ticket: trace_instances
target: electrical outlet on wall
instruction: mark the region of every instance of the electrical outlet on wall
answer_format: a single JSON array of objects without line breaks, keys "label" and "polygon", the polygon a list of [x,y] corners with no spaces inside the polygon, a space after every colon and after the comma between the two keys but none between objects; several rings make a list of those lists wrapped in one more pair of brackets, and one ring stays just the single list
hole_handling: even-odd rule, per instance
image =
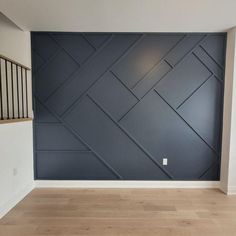
[{"label": "electrical outlet on wall", "polygon": [[163,158],[163,165],[168,165],[168,159],[167,158]]}]

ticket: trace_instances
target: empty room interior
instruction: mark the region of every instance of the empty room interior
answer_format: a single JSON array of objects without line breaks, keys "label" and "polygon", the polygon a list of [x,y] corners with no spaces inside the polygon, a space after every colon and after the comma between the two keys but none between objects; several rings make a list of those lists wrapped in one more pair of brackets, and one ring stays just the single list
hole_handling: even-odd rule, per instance
[{"label": "empty room interior", "polygon": [[79,235],[104,236],[236,236],[236,0],[230,0],[4,0],[0,0],[0,236],[74,236]]}]

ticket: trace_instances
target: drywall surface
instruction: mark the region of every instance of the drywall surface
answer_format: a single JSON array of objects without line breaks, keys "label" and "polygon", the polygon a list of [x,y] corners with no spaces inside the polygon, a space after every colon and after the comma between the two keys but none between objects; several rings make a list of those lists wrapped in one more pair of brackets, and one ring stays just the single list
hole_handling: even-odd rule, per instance
[{"label": "drywall surface", "polygon": [[231,33],[233,33],[234,41],[234,48],[232,48],[232,52],[230,53],[234,53],[234,59],[232,62],[232,70],[233,74],[232,75],[231,80],[233,80],[233,84],[231,88],[233,90],[232,93],[233,94],[232,98],[231,117],[231,124],[230,149],[229,164],[228,183],[228,192],[236,194],[236,170],[235,172],[236,166],[236,144],[235,146],[236,140],[236,80],[236,69],[235,71],[236,65],[236,46],[235,48],[236,42],[236,28],[234,28]]},{"label": "drywall surface", "polygon": [[[30,32],[23,31],[21,30],[4,16],[0,12],[0,33],[1,37],[0,50],[0,55],[2,55],[12,60],[22,64],[29,68],[31,68],[31,43]],[[28,76],[28,90],[29,98],[28,98],[29,116],[31,117],[33,116],[32,111],[32,93],[31,72],[30,70],[27,76]]]},{"label": "drywall surface", "polygon": [[30,33],[28,32],[23,31],[18,28],[1,14],[0,15],[0,33],[1,37],[0,50],[0,54],[5,56],[18,62],[28,67],[31,67],[31,52],[30,37]]},{"label": "drywall surface", "polygon": [[0,127],[0,184],[1,188],[0,201],[0,217],[5,213],[19,201],[24,195],[26,193],[32,189],[33,185],[33,161],[32,154],[33,150],[32,135],[32,124],[31,120],[26,122],[22,122],[6,124],[1,124]]},{"label": "drywall surface", "polygon": [[[0,217],[4,215],[9,210],[31,190],[33,185],[33,145],[32,124],[31,120],[26,122],[4,124],[0,124],[0,185],[1,189],[0,194]],[[30,36],[29,32],[23,32],[1,15],[0,16],[0,33],[1,37],[0,50],[0,54],[19,62],[29,67],[31,66],[31,56]]]},{"label": "drywall surface", "polygon": [[236,88],[236,70],[235,72],[236,64],[235,60],[236,56],[236,28],[232,28],[234,29],[229,30],[227,36],[227,47],[226,58],[225,81],[224,109],[223,125],[222,148],[221,176],[221,188],[224,192],[229,193],[236,193],[236,171],[235,173],[236,165],[236,144],[235,146],[236,138],[236,92],[235,94]]}]

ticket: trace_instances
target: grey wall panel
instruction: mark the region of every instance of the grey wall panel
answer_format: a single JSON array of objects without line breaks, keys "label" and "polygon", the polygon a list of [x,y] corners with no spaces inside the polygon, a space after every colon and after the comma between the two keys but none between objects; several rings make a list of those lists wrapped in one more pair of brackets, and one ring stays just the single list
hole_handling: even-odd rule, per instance
[{"label": "grey wall panel", "polygon": [[[49,107],[57,112],[57,114],[61,115],[86,91],[94,84],[98,78],[104,74],[107,70],[118,58],[122,56],[125,52],[139,37],[139,35],[116,35],[112,37],[105,47],[90,60],[87,64],[83,66],[81,70],[74,74],[72,78],[62,87],[46,102]],[[70,96],[67,95],[70,94]]]},{"label": "grey wall panel", "polygon": [[222,91],[221,81],[220,83],[213,75],[209,80],[196,91],[178,110],[179,114],[189,123],[197,133],[207,141],[207,143],[213,147],[219,154],[220,142],[220,136],[221,128],[220,123],[221,117]]},{"label": "grey wall panel", "polygon": [[112,35],[108,34],[104,34],[106,33],[101,34],[97,33],[99,34],[93,33],[88,33],[83,35],[88,41],[95,49],[99,49],[102,44]]},{"label": "grey wall panel", "polygon": [[54,115],[50,113],[50,112],[42,103],[35,99],[35,103],[34,112],[35,115],[34,119],[36,123],[57,123],[59,122]]},{"label": "grey wall panel", "polygon": [[116,179],[116,176],[108,169],[90,152],[37,152],[37,162],[38,170],[37,168],[38,179],[61,179],[65,180],[82,179],[86,179],[90,180],[99,179],[103,180],[110,179]]},{"label": "grey wall panel", "polygon": [[211,73],[192,53],[184,58],[182,62],[177,65],[172,71],[166,75],[164,79],[157,84],[156,89],[175,109],[197,88],[207,79],[208,79]]},{"label": "grey wall panel", "polygon": [[[204,173],[206,166],[210,167],[217,159],[217,157],[211,149],[205,145],[205,144],[183,120],[176,113],[158,94],[154,92],[150,93],[121,120],[121,124],[156,158],[159,163],[162,163],[162,158],[168,158],[168,166],[165,168],[173,175],[174,179],[196,179]],[[176,168],[179,164],[181,162],[181,168]],[[186,159],[187,152],[188,154]]]},{"label": "grey wall panel", "polygon": [[205,171],[205,172],[200,178],[200,180],[218,180],[220,177],[220,161],[218,161],[214,163],[209,169],[210,170]]},{"label": "grey wall panel", "polygon": [[146,77],[139,81],[133,89],[133,92],[140,98],[141,98],[149,91],[154,87],[156,83],[157,83],[171,70],[171,66],[166,62],[164,61],[160,63],[146,76]]},{"label": "grey wall panel", "polygon": [[188,53],[200,42],[206,37],[204,34],[199,34],[195,35],[186,35],[181,41],[165,58],[172,66],[174,66]]},{"label": "grey wall panel", "polygon": [[168,53],[168,51],[184,36],[178,35],[173,35],[172,37],[165,35],[161,35],[157,37],[151,34],[142,38],[139,44],[134,47],[129,54],[126,55],[125,58],[118,63],[113,70],[122,81],[130,88],[134,87],[137,82],[157,63],[161,60],[164,55]]},{"label": "grey wall panel", "polygon": [[[36,75],[35,90],[38,96],[43,100],[47,99],[50,94],[62,83],[63,83],[65,79],[77,69],[77,65],[76,64],[64,51],[61,51],[51,60],[41,69],[39,71]],[[47,86],[44,85],[47,84]]]},{"label": "grey wall panel", "polygon": [[89,44],[82,34],[81,35],[70,33],[72,34],[67,33],[69,34],[52,34],[52,36],[60,46],[64,49],[80,64],[81,64],[91,55],[92,55],[95,49]]},{"label": "grey wall panel", "polygon": [[38,56],[39,56],[45,61],[49,60],[60,48],[57,44],[51,37],[49,34],[41,33],[37,33],[37,36],[36,34],[32,34],[32,48],[34,52],[33,55],[36,52]]},{"label": "grey wall panel", "polygon": [[34,74],[44,63],[44,61],[42,57],[40,56],[39,55],[37,52],[32,49],[34,52],[32,54],[32,61],[34,61],[34,66],[32,71],[33,71]]},{"label": "grey wall panel", "polygon": [[[205,33],[196,34],[126,33],[83,33],[33,32],[32,37],[32,54],[34,107],[35,179],[82,179],[167,180],[218,180],[220,175],[220,164],[224,74],[226,34],[222,33],[209,34]],[[163,158],[168,158],[168,166],[162,165]]]},{"label": "grey wall panel", "polygon": [[114,75],[110,73],[106,73],[93,87],[90,91],[89,94],[96,100],[100,103],[103,104],[104,108],[106,109],[118,120],[138,101],[136,97],[131,93],[128,90]]},{"label": "grey wall panel", "polygon": [[199,47],[194,51],[194,55],[205,65],[208,70],[212,72],[216,76],[220,79],[223,79],[224,72],[222,68],[217,64],[214,61],[212,57],[210,57],[202,47]]},{"label": "grey wall panel", "polygon": [[201,44],[203,48],[208,54],[211,57],[220,65],[224,68],[224,57],[221,55],[224,55],[225,47],[225,40],[226,40],[224,35],[209,35],[205,41],[201,43]]},{"label": "grey wall panel", "polygon": [[94,150],[111,166],[119,173],[122,178],[127,179],[165,179],[169,177],[151,160],[145,154],[117,125],[116,123],[111,120],[108,116],[87,97],[80,101],[64,120],[77,131],[90,146]]},{"label": "grey wall panel", "polygon": [[35,128],[35,130],[37,134],[37,150],[67,150],[87,150],[86,146],[71,133],[61,124],[53,124],[55,125],[49,124],[37,124]]}]

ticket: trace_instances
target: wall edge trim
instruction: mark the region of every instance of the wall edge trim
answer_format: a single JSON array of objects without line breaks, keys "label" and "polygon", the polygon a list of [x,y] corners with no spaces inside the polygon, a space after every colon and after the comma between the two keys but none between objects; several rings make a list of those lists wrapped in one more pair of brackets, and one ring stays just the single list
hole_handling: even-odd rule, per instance
[{"label": "wall edge trim", "polygon": [[236,195],[236,186],[228,186],[227,193],[227,195]]}]

